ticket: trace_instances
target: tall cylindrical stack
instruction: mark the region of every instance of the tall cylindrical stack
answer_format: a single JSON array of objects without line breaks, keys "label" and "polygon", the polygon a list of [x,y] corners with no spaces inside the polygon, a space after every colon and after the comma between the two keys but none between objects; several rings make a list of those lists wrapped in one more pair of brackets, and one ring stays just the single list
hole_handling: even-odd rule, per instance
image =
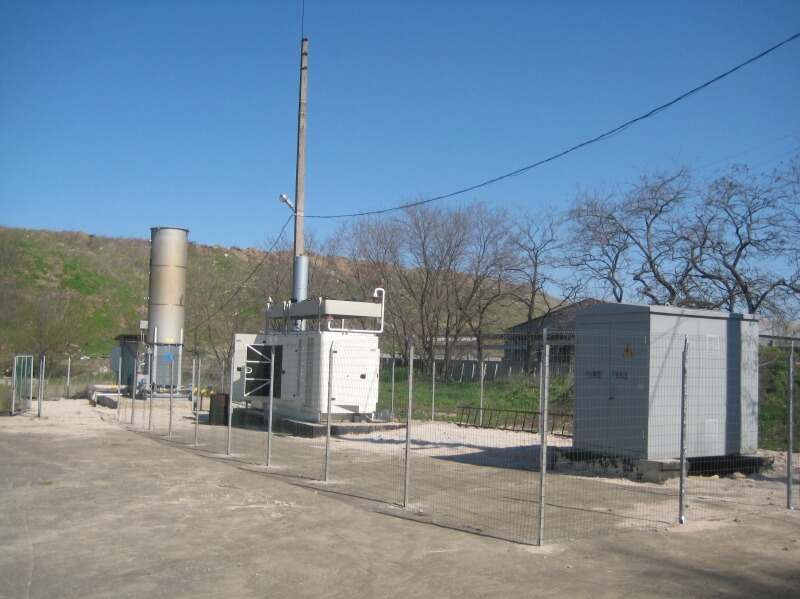
[{"label": "tall cylindrical stack", "polygon": [[[152,227],[151,232],[151,247],[147,344],[152,350],[152,358],[151,383],[160,386],[180,386],[180,379],[185,312],[186,280],[188,243],[188,229],[172,227]],[[174,378],[170,380],[170,370],[175,372]],[[170,369],[170,362],[174,362],[173,369]]]}]

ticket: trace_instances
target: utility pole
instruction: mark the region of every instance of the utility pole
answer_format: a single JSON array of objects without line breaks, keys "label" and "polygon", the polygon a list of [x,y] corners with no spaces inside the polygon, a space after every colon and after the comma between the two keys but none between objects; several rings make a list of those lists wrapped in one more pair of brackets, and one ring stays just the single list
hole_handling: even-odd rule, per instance
[{"label": "utility pole", "polygon": [[298,123],[296,172],[295,205],[294,254],[295,258],[294,268],[293,299],[298,302],[307,299],[308,260],[304,253],[304,218],[306,123],[307,107],[308,38],[303,38],[301,45],[301,62]]}]

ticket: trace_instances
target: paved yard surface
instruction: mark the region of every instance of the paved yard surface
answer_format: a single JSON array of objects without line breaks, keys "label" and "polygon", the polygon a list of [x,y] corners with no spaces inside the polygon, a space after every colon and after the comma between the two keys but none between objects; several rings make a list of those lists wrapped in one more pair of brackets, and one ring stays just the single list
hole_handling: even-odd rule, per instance
[{"label": "paved yard surface", "polygon": [[64,416],[37,419],[33,413],[0,420],[0,597],[425,597],[796,597],[800,586],[800,512],[782,510],[725,521],[694,523],[669,529],[606,536],[537,548],[488,538],[377,513],[373,504],[342,494],[328,493],[293,484],[291,478],[268,477],[256,467],[139,435],[102,421],[102,412],[79,401],[60,402]]}]

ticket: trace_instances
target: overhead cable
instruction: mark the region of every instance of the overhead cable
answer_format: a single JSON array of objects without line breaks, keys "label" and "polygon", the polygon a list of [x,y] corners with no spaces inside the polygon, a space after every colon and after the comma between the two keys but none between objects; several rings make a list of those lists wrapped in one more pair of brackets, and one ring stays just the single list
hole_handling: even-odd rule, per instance
[{"label": "overhead cable", "polygon": [[424,200],[408,203],[390,208],[346,214],[328,215],[305,215],[305,219],[328,219],[351,218],[384,214],[439,201],[460,195],[481,188],[489,186],[505,179],[523,174],[533,169],[563,157],[582,148],[610,138],[622,132],[633,125],[654,116],[716,83],[800,37],[800,31],[790,37],[764,51],[670,101],[663,104],[606,132],[529,165],[485,181],[448,193]]},{"label": "overhead cable", "polygon": [[291,214],[284,224],[272,245],[264,254],[261,260],[252,271],[223,304],[203,321],[187,332],[186,335],[192,334],[207,323],[211,321],[215,316],[225,309],[246,285],[271,254],[281,238],[286,227],[293,217]]}]

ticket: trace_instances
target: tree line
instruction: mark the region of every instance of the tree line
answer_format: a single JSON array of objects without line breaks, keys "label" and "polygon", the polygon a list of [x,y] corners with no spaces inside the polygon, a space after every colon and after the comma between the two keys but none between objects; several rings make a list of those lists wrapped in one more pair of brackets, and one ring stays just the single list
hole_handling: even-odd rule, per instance
[{"label": "tree line", "polygon": [[[420,201],[378,217],[363,218],[344,226],[328,239],[307,239],[311,259],[309,297],[368,298],[376,286],[387,289],[387,334],[382,343],[384,351],[406,355],[408,338],[416,338],[417,352],[429,363],[436,352],[447,364],[461,338],[473,339],[479,353],[486,339],[510,326],[548,313],[587,296],[609,301],[654,304],[758,314],[778,320],[794,319],[800,296],[800,211],[798,205],[800,162],[796,159],[767,174],[754,174],[742,165],[707,180],[680,165],[666,171],[646,172],[627,184],[579,193],[570,206],[509,209],[479,201],[460,206]],[[279,241],[278,250],[268,255],[263,273],[251,287],[256,296],[284,298],[291,294],[291,253],[288,239]],[[236,310],[227,310],[233,320],[223,331],[215,318],[196,332],[209,342],[217,335],[227,340],[243,323],[235,322]],[[207,289],[196,310],[214,311],[222,290]],[[263,306],[253,316],[263,321]]]},{"label": "tree line", "polygon": [[[507,208],[481,201],[459,204],[417,202],[383,216],[357,219],[325,239],[308,232],[306,245],[310,260],[309,297],[369,299],[375,286],[387,289],[387,328],[381,343],[384,352],[406,355],[408,338],[415,337],[418,352],[429,364],[435,354],[449,361],[463,338],[470,338],[480,353],[488,338],[515,324],[527,321],[584,298],[752,313],[778,320],[795,320],[800,296],[800,210],[798,206],[800,159],[796,158],[769,173],[757,174],[740,165],[705,180],[681,165],[665,171],[646,172],[626,184],[578,193],[570,205],[561,207]],[[232,353],[234,333],[263,331],[267,297],[282,300],[291,296],[293,259],[290,238],[273,239],[268,252],[190,245],[185,342],[187,355],[210,359],[222,385]],[[37,355],[63,350],[99,317],[112,323],[123,307],[131,313],[120,326],[136,331],[146,302],[146,244],[131,241],[126,263],[113,268],[94,265],[109,288],[117,271],[125,272],[129,286],[114,295],[113,306],[95,300],[94,312],[81,319],[75,310],[86,305],[89,291],[66,279],[59,286],[41,285],[41,294],[8,305],[28,308],[32,329],[25,337]],[[15,290],[14,273],[30,268],[12,231],[3,237],[5,289]],[[8,319],[19,320],[20,314],[7,312]]]}]

